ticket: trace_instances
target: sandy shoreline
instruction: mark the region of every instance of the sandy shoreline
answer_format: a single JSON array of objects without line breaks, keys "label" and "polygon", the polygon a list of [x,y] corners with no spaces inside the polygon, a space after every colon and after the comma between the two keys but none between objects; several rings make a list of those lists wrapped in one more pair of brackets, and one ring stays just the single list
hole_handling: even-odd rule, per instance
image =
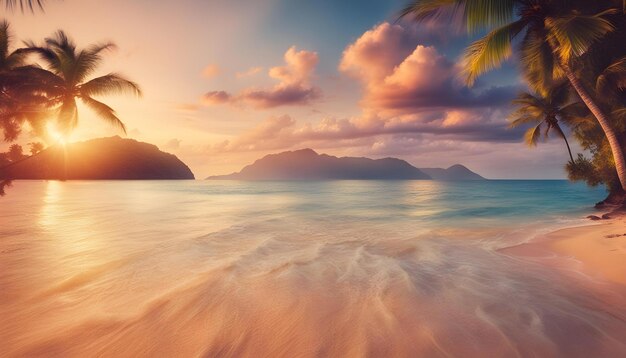
[{"label": "sandy shoreline", "polygon": [[594,222],[588,225],[561,229],[541,236],[530,242],[499,250],[503,253],[524,259],[534,260],[551,261],[560,269],[585,275],[596,280],[622,285],[626,288],[626,214],[619,214],[607,219]]}]

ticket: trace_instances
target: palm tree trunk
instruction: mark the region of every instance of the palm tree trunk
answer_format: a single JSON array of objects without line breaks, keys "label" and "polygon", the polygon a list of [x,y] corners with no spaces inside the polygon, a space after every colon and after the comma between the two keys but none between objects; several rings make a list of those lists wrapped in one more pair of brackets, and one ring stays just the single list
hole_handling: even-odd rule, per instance
[{"label": "palm tree trunk", "polygon": [[615,164],[616,169],[621,186],[626,192],[626,160],[623,151],[616,133],[610,123],[609,118],[597,104],[590,94],[584,87],[583,83],[575,75],[569,66],[565,65],[562,65],[563,68],[569,81],[580,97],[585,104],[595,117],[602,128],[605,134],[610,146]]},{"label": "palm tree trunk", "polygon": [[568,141],[565,136],[563,138],[567,147],[568,152],[570,157],[571,162],[574,163],[573,155],[572,154]]},{"label": "palm tree trunk", "polygon": [[554,123],[555,121],[554,128],[562,138],[565,142],[570,158],[571,162],[574,163],[574,161],[570,146],[565,134],[554,117],[553,116]]}]

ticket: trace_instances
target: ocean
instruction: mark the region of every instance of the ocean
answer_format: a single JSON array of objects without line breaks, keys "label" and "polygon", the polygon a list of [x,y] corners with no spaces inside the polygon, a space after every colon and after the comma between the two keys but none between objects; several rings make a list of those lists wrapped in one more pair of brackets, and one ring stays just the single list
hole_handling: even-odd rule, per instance
[{"label": "ocean", "polygon": [[300,182],[178,181],[14,181],[0,201],[0,356],[127,357],[416,357],[510,357],[542,356],[553,357],[626,356],[626,309],[610,295],[625,294],[594,278],[564,274],[536,260],[527,261],[500,251],[562,227],[591,224],[584,216],[594,213],[593,204],[606,196],[605,190],[562,181],[501,180],[466,182],[406,181],[322,181]]}]

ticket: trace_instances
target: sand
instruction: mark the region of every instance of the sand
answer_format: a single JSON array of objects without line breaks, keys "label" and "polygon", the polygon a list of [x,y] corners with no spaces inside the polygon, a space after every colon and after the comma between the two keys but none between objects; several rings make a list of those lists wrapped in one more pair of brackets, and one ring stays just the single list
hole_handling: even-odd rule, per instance
[{"label": "sand", "polygon": [[626,214],[617,215],[613,214],[612,218],[593,222],[588,225],[562,229],[537,238],[531,242],[502,250],[504,253],[527,259],[533,259],[550,260],[563,269],[590,277],[597,280],[604,281],[620,285],[626,286]]}]

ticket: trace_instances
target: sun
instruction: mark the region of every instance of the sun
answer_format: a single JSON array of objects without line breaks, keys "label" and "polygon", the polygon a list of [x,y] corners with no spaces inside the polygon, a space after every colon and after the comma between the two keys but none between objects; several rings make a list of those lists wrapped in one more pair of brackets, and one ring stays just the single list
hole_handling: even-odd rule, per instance
[{"label": "sun", "polygon": [[47,132],[49,136],[49,137],[53,139],[55,143],[58,143],[64,146],[66,145],[67,141],[67,139],[65,135],[57,129],[54,123],[50,122],[48,122],[46,126]]}]

